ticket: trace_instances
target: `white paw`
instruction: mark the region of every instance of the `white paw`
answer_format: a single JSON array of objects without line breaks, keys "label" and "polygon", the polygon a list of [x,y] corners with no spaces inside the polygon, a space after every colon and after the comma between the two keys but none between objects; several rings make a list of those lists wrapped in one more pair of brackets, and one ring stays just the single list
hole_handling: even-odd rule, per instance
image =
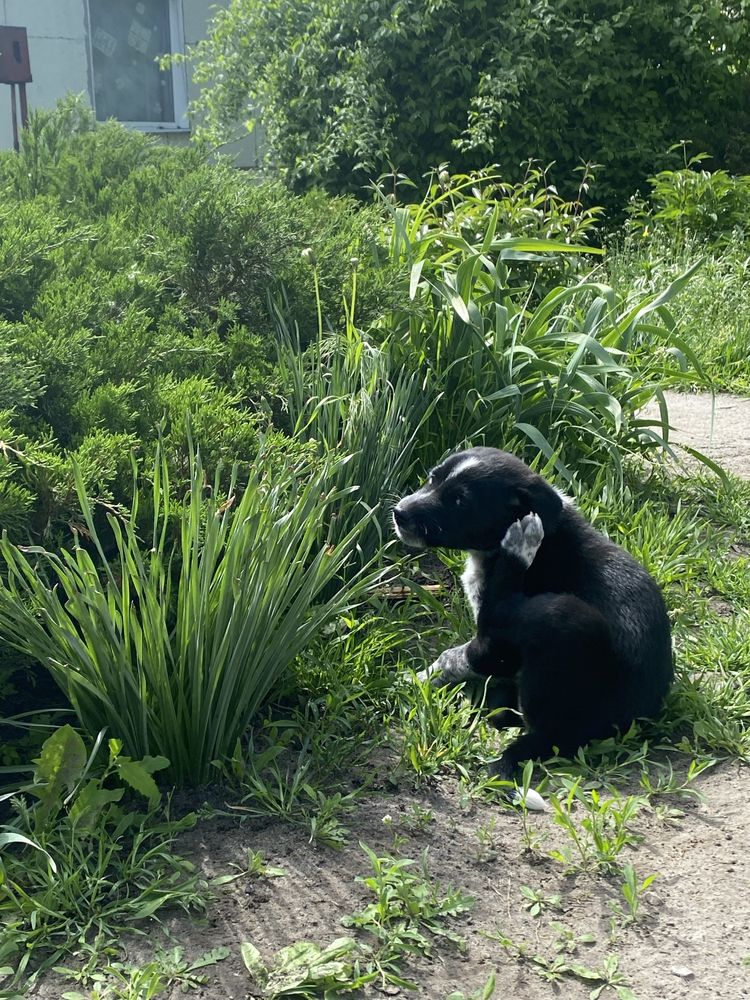
[{"label": "white paw", "polygon": [[517,559],[527,568],[531,565],[544,538],[544,531],[541,519],[537,513],[530,513],[522,519],[515,522],[509,527],[501,543],[501,547],[510,555]]},{"label": "white paw", "polygon": [[416,680],[421,683],[429,680],[434,684],[442,675],[442,670],[438,659],[427,667],[416,673]]},{"label": "white paw", "polygon": [[547,811],[547,806],[545,801],[541,795],[532,789],[527,790],[525,799],[520,789],[515,789],[507,796],[512,805],[520,805],[525,804],[526,809],[530,811]]}]

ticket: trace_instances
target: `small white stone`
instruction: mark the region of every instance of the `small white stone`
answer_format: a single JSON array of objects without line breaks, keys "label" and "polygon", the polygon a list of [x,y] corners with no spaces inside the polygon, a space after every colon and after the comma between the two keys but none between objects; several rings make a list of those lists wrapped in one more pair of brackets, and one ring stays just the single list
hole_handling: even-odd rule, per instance
[{"label": "small white stone", "polygon": [[676,976],[683,979],[689,979],[694,978],[694,972],[686,966],[673,966],[670,970],[671,973]]}]

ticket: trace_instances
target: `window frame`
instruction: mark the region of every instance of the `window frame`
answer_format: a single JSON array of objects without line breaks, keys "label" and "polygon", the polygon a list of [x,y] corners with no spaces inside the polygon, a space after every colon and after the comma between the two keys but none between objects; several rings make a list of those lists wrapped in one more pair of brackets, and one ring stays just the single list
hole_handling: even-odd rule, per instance
[{"label": "window frame", "polygon": [[[172,81],[173,105],[175,120],[170,122],[148,122],[117,119],[125,128],[147,132],[189,132],[190,125],[187,113],[188,97],[187,76],[184,62],[170,67]],[[170,41],[170,54],[185,54],[185,38],[182,0],[167,0],[168,6]],[[96,94],[94,86],[92,21],[91,12],[91,0],[87,0],[86,9],[88,17],[87,32],[87,45],[91,86],[91,103],[96,115]]]}]

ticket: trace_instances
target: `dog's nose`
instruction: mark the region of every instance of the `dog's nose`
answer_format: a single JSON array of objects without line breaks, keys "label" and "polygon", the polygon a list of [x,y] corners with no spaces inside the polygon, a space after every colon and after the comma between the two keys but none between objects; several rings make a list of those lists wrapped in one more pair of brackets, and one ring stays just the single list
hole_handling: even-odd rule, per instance
[{"label": "dog's nose", "polygon": [[407,515],[404,509],[397,505],[393,510],[393,514],[396,524],[403,526],[407,519]]}]

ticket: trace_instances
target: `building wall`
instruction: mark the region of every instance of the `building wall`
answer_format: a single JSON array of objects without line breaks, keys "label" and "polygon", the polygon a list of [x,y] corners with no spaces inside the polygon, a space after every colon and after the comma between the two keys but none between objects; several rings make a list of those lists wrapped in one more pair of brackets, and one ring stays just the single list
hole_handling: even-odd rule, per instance
[{"label": "building wall", "polygon": [[[183,0],[183,19],[186,45],[191,46],[206,36],[212,8],[218,6],[225,7],[229,5],[229,0]],[[228,144],[224,151],[234,157],[239,167],[260,167],[262,133],[257,128],[253,134],[233,143]],[[191,101],[198,92],[198,86],[193,83],[188,70],[188,97]]]},{"label": "building wall", "polygon": [[[88,0],[0,0],[0,25],[26,26],[33,82],[27,85],[28,108],[51,108],[67,92],[84,93],[91,103],[93,91],[91,75],[88,30]],[[182,0],[185,43],[189,46],[205,36],[213,2],[206,0]],[[249,136],[228,146],[226,151],[234,155],[238,166],[255,167],[259,165],[259,145],[255,136]],[[0,149],[12,149],[12,134],[10,104],[10,87],[0,84]],[[183,144],[189,140],[189,131],[157,132],[164,142]],[[191,100],[198,92],[188,69],[188,95]]]},{"label": "building wall", "polygon": [[[28,31],[31,68],[34,81],[26,86],[29,107],[51,108],[67,91],[90,93],[89,64],[86,24],[87,18],[85,0],[0,0],[0,24],[26,27]],[[0,84],[0,149],[12,148],[10,89],[8,85]]]}]

